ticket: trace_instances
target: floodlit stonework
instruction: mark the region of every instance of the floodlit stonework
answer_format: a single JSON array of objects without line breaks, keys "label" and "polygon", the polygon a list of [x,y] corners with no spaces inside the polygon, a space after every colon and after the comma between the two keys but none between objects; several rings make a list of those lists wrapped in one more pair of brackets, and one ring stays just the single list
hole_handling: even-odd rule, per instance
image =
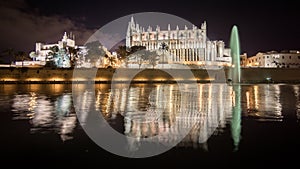
[{"label": "floodlit stonework", "polygon": [[186,26],[181,30],[177,25],[175,30],[171,29],[170,23],[167,30],[161,30],[158,25],[155,30],[150,26],[146,29],[142,27],[137,23],[135,22],[133,16],[128,25],[127,33],[126,38],[126,47],[139,46],[145,46],[147,50],[155,50],[166,51],[160,57],[160,61],[169,64],[184,64],[207,65],[230,65],[231,63],[230,49],[225,47],[225,43],[220,40],[216,40],[212,41],[207,39],[207,29],[206,22],[202,23],[201,27],[199,28],[194,25],[190,29]]}]

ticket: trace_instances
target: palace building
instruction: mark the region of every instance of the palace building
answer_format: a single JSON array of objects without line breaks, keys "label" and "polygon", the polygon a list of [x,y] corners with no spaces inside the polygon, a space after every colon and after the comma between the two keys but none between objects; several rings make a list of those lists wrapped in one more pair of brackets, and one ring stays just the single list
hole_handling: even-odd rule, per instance
[{"label": "palace building", "polygon": [[149,26],[147,30],[134,21],[134,17],[131,17],[131,21],[129,22],[127,31],[126,40],[126,47],[139,46],[145,46],[147,50],[157,50],[162,49],[162,44],[166,45],[168,49],[169,56],[166,61],[170,64],[171,63],[196,64],[231,65],[230,49],[225,47],[225,43],[220,40],[216,40],[212,41],[207,39],[207,29],[206,22],[202,23],[201,27],[197,28],[194,24],[190,30],[186,25],[182,30],[177,26],[175,30],[172,30],[169,23],[167,30],[161,30],[158,25],[155,30]]},{"label": "palace building", "polygon": [[49,53],[52,52],[51,48],[55,46],[56,46],[60,49],[67,47],[66,48],[70,47],[75,48],[78,46],[75,46],[75,35],[71,33],[70,35],[67,35],[66,31],[63,36],[61,41],[58,41],[58,43],[49,44],[45,44],[37,41],[35,51],[37,53],[38,57],[37,56],[36,60],[41,61],[46,61],[46,59]]}]

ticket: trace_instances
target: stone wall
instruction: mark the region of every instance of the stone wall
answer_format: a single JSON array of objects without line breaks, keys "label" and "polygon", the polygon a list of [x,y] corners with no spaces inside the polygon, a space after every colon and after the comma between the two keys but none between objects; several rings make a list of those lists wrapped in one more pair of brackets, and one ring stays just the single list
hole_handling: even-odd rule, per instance
[{"label": "stone wall", "polygon": [[[63,69],[41,68],[0,68],[0,83],[70,83],[73,81],[77,82],[94,81],[98,83],[109,83],[112,79],[117,82],[127,81],[140,82],[165,82],[186,81],[208,82],[212,81],[217,82],[225,82],[228,73],[228,69],[215,70],[193,69],[166,69],[162,70],[156,69],[94,69]],[[265,68],[242,68],[242,75],[241,79],[243,83],[253,83],[276,82],[291,82],[295,83],[300,82],[300,69],[287,69]],[[73,73],[75,74],[73,78]]]},{"label": "stone wall", "polygon": [[[300,83],[300,69],[298,68],[242,68],[241,75],[241,81],[245,83],[253,83],[268,82],[268,81],[272,82],[281,83],[281,82],[286,83]],[[270,78],[270,80],[267,80],[267,78]]]}]

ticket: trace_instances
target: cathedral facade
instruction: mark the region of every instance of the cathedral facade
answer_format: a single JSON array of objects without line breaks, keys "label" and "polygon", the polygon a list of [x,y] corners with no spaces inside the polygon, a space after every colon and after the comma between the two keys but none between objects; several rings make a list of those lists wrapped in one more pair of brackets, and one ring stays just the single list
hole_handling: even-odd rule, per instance
[{"label": "cathedral facade", "polygon": [[182,30],[177,26],[175,30],[171,30],[170,23],[168,26],[167,30],[161,30],[158,25],[155,30],[150,26],[146,29],[140,26],[135,22],[132,16],[128,26],[126,37],[126,47],[139,46],[145,46],[147,50],[158,50],[167,47],[167,51],[169,55],[166,62],[170,63],[203,64],[210,64],[214,63],[225,64],[231,64],[230,49],[225,48],[225,44],[222,40],[212,41],[208,40],[207,35],[207,31],[206,22],[202,23],[201,27],[199,28],[193,25],[191,29],[186,26]]}]

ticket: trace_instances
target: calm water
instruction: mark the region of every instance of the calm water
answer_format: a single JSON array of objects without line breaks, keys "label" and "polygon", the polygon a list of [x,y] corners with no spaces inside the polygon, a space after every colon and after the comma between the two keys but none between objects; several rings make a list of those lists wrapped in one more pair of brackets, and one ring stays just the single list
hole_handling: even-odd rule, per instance
[{"label": "calm water", "polygon": [[[94,90],[88,85],[79,85],[73,86],[60,84],[2,85],[0,91],[2,146],[3,161],[13,164],[32,165],[38,168],[45,166],[60,164],[71,166],[95,164],[120,162],[130,165],[137,162],[149,165],[177,166],[179,164],[188,164],[195,163],[212,165],[216,164],[241,165],[283,165],[297,163],[298,157],[292,153],[300,154],[300,85],[270,84],[231,86],[223,84],[198,84],[194,86],[188,84],[180,86],[173,84],[155,84],[151,85],[137,84],[129,87],[119,84],[112,89],[110,85],[102,84],[96,84]],[[170,150],[160,155],[143,159],[134,159],[124,158],[107,152],[92,141],[82,128],[81,124],[89,124],[90,111],[95,111],[102,115],[115,130],[128,137],[139,138],[134,141],[128,141],[128,149],[133,150],[139,147],[139,139],[148,138],[149,143],[159,140],[159,144],[170,146],[177,140],[182,140]],[[190,132],[185,136],[186,128]],[[170,134],[165,137],[165,133]]]}]

